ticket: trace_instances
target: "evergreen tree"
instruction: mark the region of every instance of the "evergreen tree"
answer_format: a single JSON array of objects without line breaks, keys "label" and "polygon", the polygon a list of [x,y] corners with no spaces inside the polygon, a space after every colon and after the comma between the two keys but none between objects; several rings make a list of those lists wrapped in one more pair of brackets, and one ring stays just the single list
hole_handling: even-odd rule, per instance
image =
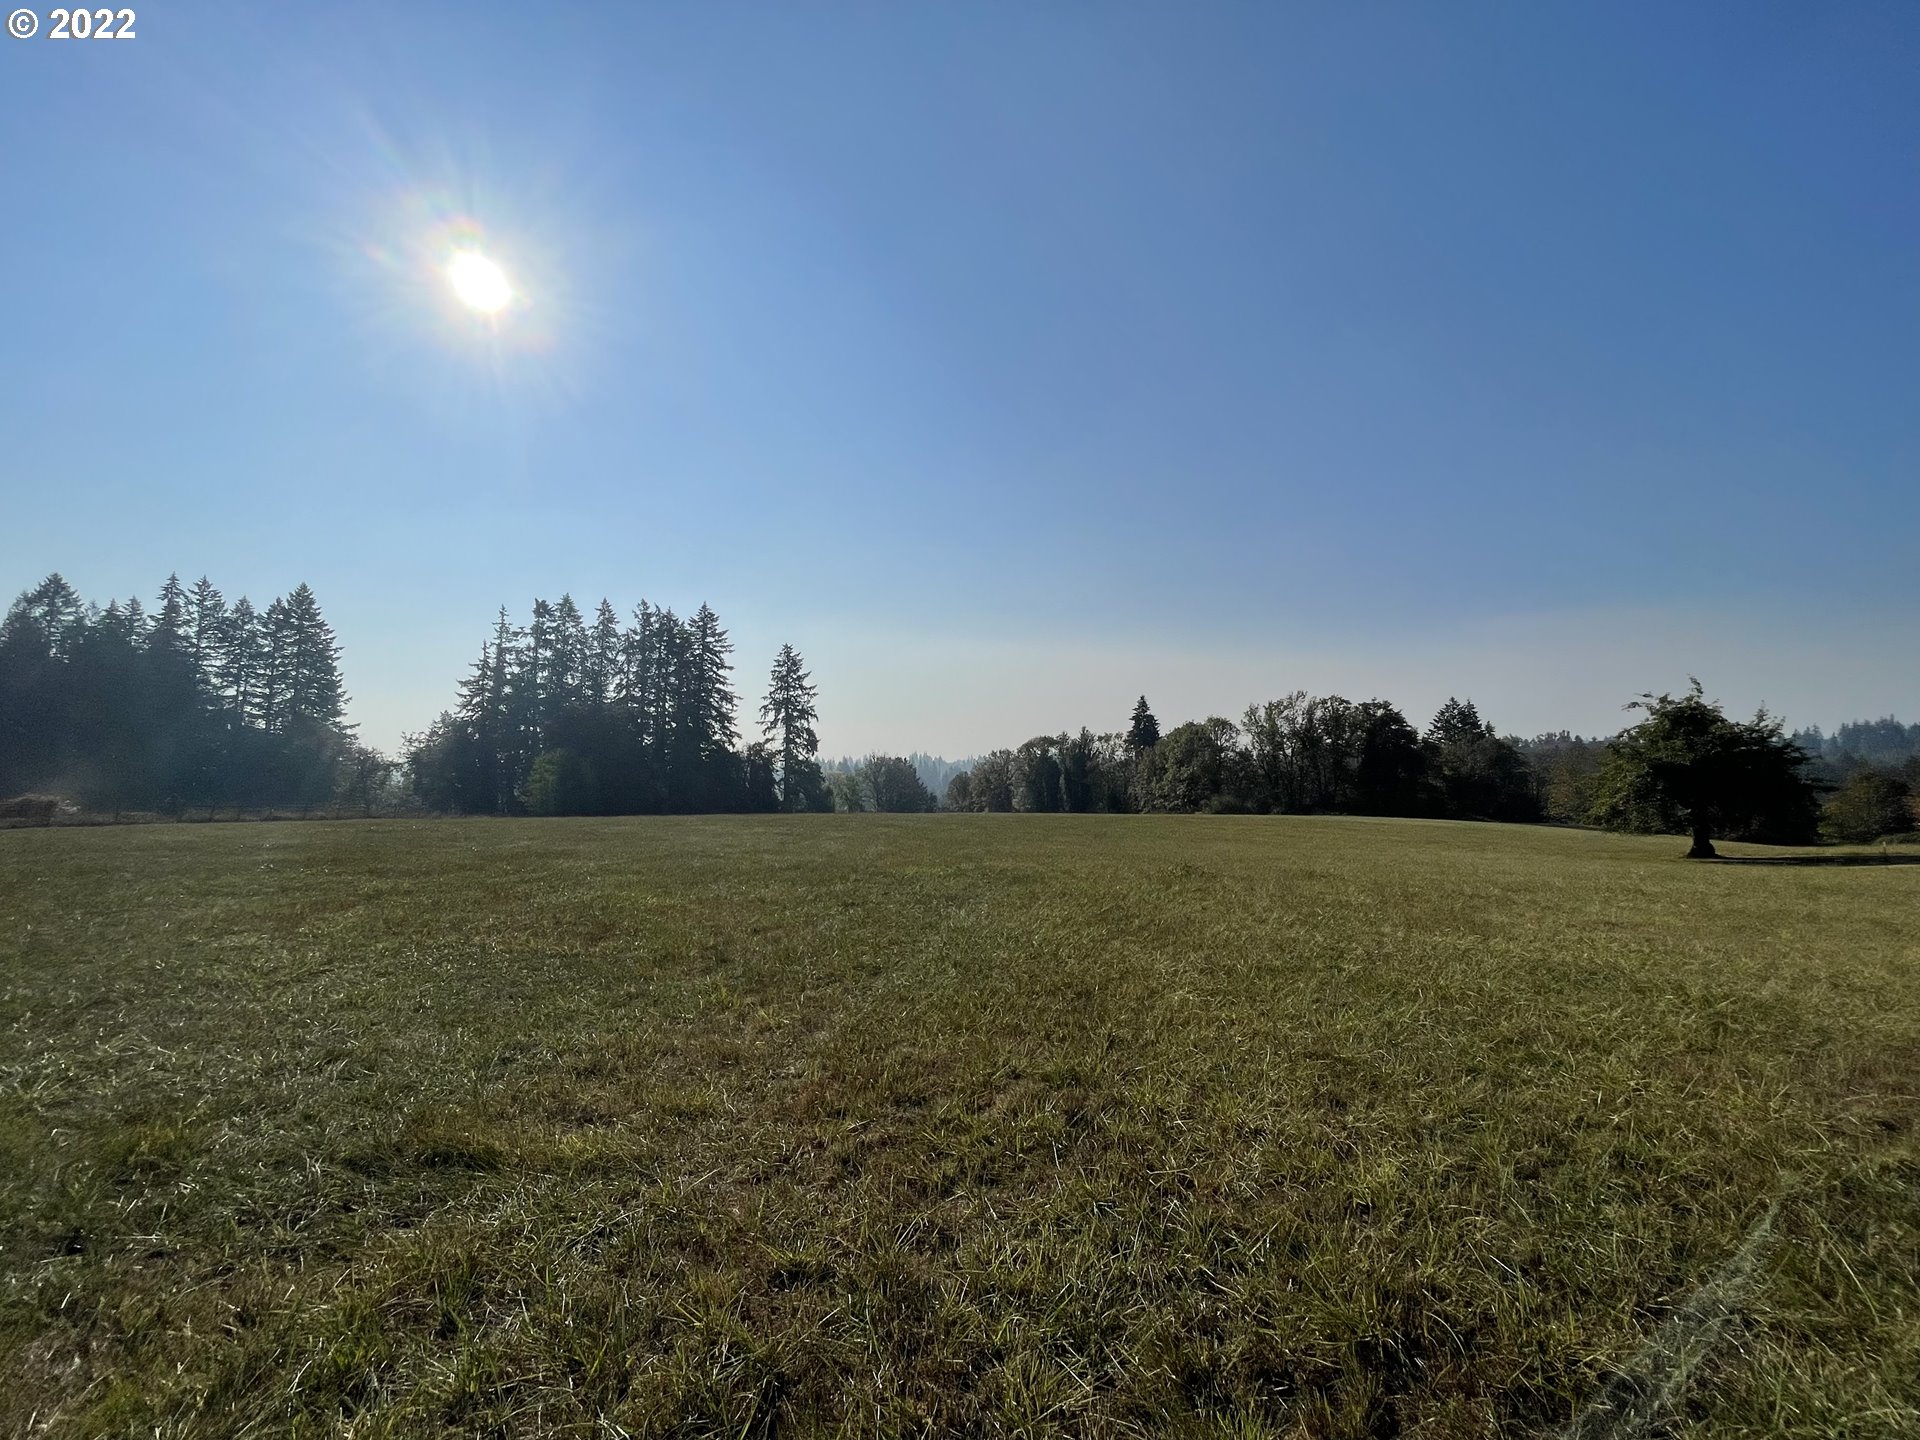
[{"label": "evergreen tree", "polygon": [[493,788],[493,813],[511,813],[540,746],[539,691],[535,669],[528,663],[529,631],[515,625],[504,605],[497,612],[491,647],[491,667],[486,689],[485,728],[476,736],[488,755],[487,769]]},{"label": "evergreen tree", "polygon": [[622,636],[620,677],[616,689],[617,698],[633,714],[642,742],[658,749],[659,680],[658,612],[643,599],[633,612],[632,622]]},{"label": "evergreen tree", "polygon": [[671,608],[665,607],[653,611],[647,687],[651,714],[646,718],[657,763],[667,786],[670,802],[680,808],[690,803],[691,778],[699,760],[699,737],[696,723],[688,630]]},{"label": "evergreen tree", "polygon": [[1516,744],[1497,735],[1492,725],[1482,719],[1472,703],[1449,697],[1430,724],[1423,743],[1431,775],[1438,786],[1443,814],[1461,818],[1524,821],[1538,819],[1538,803],[1533,778]]},{"label": "evergreen tree", "polygon": [[[310,804],[330,797],[340,756],[338,652],[306,587],[274,609],[276,652],[265,654],[259,623],[244,598],[228,612],[218,590],[205,578],[189,593],[170,575],[150,624],[138,600],[85,608],[57,576],[21,598],[0,626],[0,783],[52,784],[96,809],[181,809],[243,799],[262,805]],[[303,733],[267,733],[294,712]],[[297,691],[304,709],[288,713],[284,697]],[[321,661],[306,663],[317,645]]]},{"label": "evergreen tree", "polygon": [[276,734],[284,731],[292,685],[293,649],[292,622],[287,602],[284,597],[276,597],[269,605],[258,626],[261,660],[256,688],[257,721],[263,730]]},{"label": "evergreen tree", "polygon": [[131,681],[131,692],[145,716],[135,727],[142,752],[133,761],[140,775],[132,787],[140,794],[140,803],[174,814],[189,804],[206,803],[218,792],[219,757],[212,712],[193,654],[189,599],[176,574],[170,574],[160,593],[159,605],[147,632],[138,671]]},{"label": "evergreen tree", "polygon": [[204,574],[193,586],[188,598],[187,641],[189,657],[199,684],[210,695],[220,689],[220,675],[228,623],[228,609],[221,593]]},{"label": "evergreen tree", "polygon": [[71,585],[56,571],[16,600],[15,607],[23,617],[39,627],[49,658],[65,658],[70,652],[86,622],[86,607]]},{"label": "evergreen tree", "polygon": [[504,813],[514,788],[510,777],[502,778],[514,745],[509,718],[505,709],[504,664],[491,643],[483,643],[481,654],[459,688],[457,711],[443,718],[443,733],[429,735],[441,748],[436,760],[446,771],[433,781],[446,794],[446,807],[466,813]]},{"label": "evergreen tree", "polygon": [[30,788],[37,780],[55,775],[61,767],[71,706],[71,675],[67,661],[82,624],[82,606],[65,581],[55,574],[34,589],[19,596],[0,623],[0,796],[10,796]]},{"label": "evergreen tree", "polygon": [[551,619],[550,652],[545,695],[545,718],[584,699],[590,658],[590,642],[580,611],[569,593],[564,595],[553,608]]},{"label": "evergreen tree", "polygon": [[262,689],[265,676],[266,659],[262,624],[248,598],[242,595],[227,613],[220,637],[217,683],[234,724],[263,723]]},{"label": "evergreen tree", "polygon": [[738,737],[734,719],[737,702],[729,680],[731,644],[715,613],[704,603],[680,632],[672,690],[674,698],[669,778],[679,808],[695,810],[728,810],[744,804],[744,774],[734,750]]},{"label": "evergreen tree", "polygon": [[160,607],[153,618],[147,639],[147,647],[155,652],[187,653],[189,649],[189,628],[187,595],[175,572],[168,576],[160,592]]},{"label": "evergreen tree", "polygon": [[1161,735],[1157,719],[1149,708],[1147,698],[1143,694],[1138,700],[1132,712],[1126,739],[1129,747],[1136,751],[1150,750],[1156,746]]},{"label": "evergreen tree", "polygon": [[798,653],[788,644],[783,644],[772,669],[768,693],[760,710],[763,735],[771,742],[779,787],[779,808],[788,812],[822,809],[830,804],[818,761],[818,738],[814,726],[818,718],[816,705],[817,693]]},{"label": "evergreen tree", "polygon": [[111,602],[96,624],[74,627],[64,687],[68,704],[61,721],[62,779],[87,807],[104,810],[150,809],[159,799],[148,756],[152,711],[142,700],[144,618],[131,600],[125,607]]},{"label": "evergreen tree", "polygon": [[518,655],[516,686],[530,731],[527,743],[530,753],[538,753],[538,729],[550,716],[552,708],[553,607],[543,599],[535,598],[529,627],[523,632]]},{"label": "evergreen tree", "polygon": [[605,706],[613,701],[618,687],[622,669],[623,639],[617,613],[604,597],[599,604],[589,640],[583,689],[586,701],[595,706]]},{"label": "evergreen tree", "polygon": [[75,630],[77,652],[79,641],[91,637],[89,632],[113,636],[129,644],[138,644],[145,630],[144,615],[140,612],[138,599],[130,600],[125,607],[117,600],[111,600],[104,610],[90,617],[91,626]]},{"label": "evergreen tree", "polygon": [[286,723],[304,723],[335,730],[345,730],[342,720],[347,699],[337,664],[341,651],[310,587],[302,582],[284,601],[284,716]]},{"label": "evergreen tree", "polygon": [[[520,631],[501,610],[492,639],[460,685],[458,704],[423,735],[408,738],[415,793],[436,808],[575,813],[827,808],[830,802],[818,765],[813,686],[792,647],[783,650],[763,728],[779,741],[738,748],[737,698],[730,682],[732,644],[712,609],[704,605],[687,622],[642,600],[623,632],[613,607],[603,599],[588,627],[569,598],[554,605],[536,600],[531,626]],[[342,764],[354,770],[351,749],[341,746]]]},{"label": "evergreen tree", "polygon": [[688,625],[688,655],[693,714],[698,732],[701,759],[708,760],[731,750],[738,740],[735,718],[738,703],[730,683],[732,645],[715,612],[703,603]]},{"label": "evergreen tree", "polygon": [[1430,745],[1441,748],[1458,745],[1468,745],[1493,733],[1491,726],[1482,721],[1473,702],[1450,697],[1430,721],[1425,738]]}]

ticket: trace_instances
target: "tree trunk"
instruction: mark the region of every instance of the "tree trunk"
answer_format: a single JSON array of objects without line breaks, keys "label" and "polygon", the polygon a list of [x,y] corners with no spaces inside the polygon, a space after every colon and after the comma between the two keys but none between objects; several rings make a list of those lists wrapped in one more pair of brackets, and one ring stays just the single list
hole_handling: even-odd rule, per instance
[{"label": "tree trunk", "polygon": [[1711,841],[1709,827],[1705,819],[1696,815],[1692,823],[1692,843],[1686,858],[1702,859],[1717,858],[1717,853]]}]

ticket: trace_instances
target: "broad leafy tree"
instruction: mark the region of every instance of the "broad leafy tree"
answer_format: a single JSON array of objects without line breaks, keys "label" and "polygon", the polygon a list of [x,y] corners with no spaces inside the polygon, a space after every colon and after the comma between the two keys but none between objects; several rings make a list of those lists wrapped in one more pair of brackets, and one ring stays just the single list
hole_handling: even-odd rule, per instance
[{"label": "broad leafy tree", "polygon": [[1815,789],[1804,773],[1810,756],[1784,735],[1781,724],[1762,710],[1748,723],[1728,720],[1719,703],[1707,701],[1696,679],[1684,696],[1646,694],[1628,706],[1646,717],[1612,741],[1596,808],[1600,819],[1619,828],[1685,831],[1692,838],[1688,858],[1714,858],[1714,835],[1782,843],[1806,843],[1816,837],[1819,808]]},{"label": "broad leafy tree", "polygon": [[864,808],[890,813],[911,813],[931,811],[937,809],[937,799],[925,786],[911,762],[903,757],[873,756],[864,761],[856,772],[859,792],[865,802]]},{"label": "broad leafy tree", "polygon": [[1865,843],[1891,835],[1910,833],[1915,827],[1911,785],[1901,776],[1874,768],[1863,768],[1850,777],[1827,802],[1820,822],[1823,835],[1839,843]]},{"label": "broad leafy tree", "polygon": [[970,771],[960,771],[952,776],[949,781],[943,803],[947,810],[959,812],[971,811],[976,808],[972,802],[972,777]]},{"label": "broad leafy tree", "polygon": [[1210,809],[1245,809],[1248,804],[1239,792],[1244,776],[1244,753],[1237,747],[1238,727],[1223,718],[1214,716],[1203,722],[1187,722],[1165,733],[1154,748],[1149,807],[1156,810],[1186,812]]},{"label": "broad leafy tree", "polygon": [[1054,736],[1037,736],[1022,744],[1015,752],[1016,783],[1014,797],[1015,808],[1025,812],[1054,813],[1065,808],[1061,785],[1062,771],[1058,756],[1059,741]]}]

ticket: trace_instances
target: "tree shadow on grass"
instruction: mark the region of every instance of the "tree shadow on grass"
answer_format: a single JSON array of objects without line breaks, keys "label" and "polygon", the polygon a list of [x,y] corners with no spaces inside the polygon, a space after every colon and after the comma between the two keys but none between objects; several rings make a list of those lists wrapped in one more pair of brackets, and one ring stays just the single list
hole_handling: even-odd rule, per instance
[{"label": "tree shadow on grass", "polygon": [[1704,863],[1723,865],[1788,866],[1881,866],[1920,865],[1920,853],[1912,854],[1856,854],[1746,857],[1742,856],[1718,856]]}]

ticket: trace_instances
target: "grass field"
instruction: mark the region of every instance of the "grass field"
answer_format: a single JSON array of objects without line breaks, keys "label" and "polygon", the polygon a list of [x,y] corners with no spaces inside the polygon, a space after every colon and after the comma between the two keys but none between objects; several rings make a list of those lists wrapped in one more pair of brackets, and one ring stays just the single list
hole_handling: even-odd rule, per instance
[{"label": "grass field", "polygon": [[1749,1291],[1670,1416],[1677,1435],[1915,1437],[1920,1422],[1920,867],[1687,864],[1678,842],[1506,827],[1335,818],[857,817],[177,826],[0,833],[0,1434],[31,1436],[998,1434],[1438,1437],[1555,1434],[1778,1206]]}]

